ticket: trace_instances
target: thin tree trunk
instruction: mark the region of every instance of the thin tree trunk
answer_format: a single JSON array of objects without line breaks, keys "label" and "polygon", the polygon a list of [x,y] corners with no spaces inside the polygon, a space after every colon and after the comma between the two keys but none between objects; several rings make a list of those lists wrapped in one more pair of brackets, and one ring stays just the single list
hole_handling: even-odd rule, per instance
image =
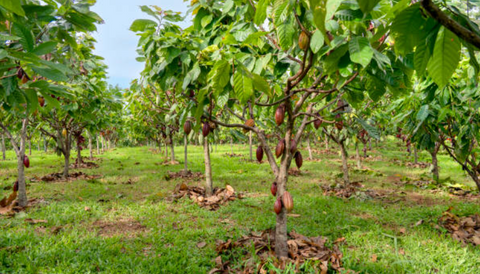
[{"label": "thin tree trunk", "polygon": [[89,137],[89,146],[90,156],[90,160],[93,160],[93,142],[91,133],[90,132],[88,133]]},{"label": "thin tree trunk", "polygon": [[357,169],[362,169],[361,159],[360,154],[359,147],[358,143],[355,143],[356,155],[357,165]]},{"label": "thin tree trunk", "polygon": [[231,137],[230,141],[231,151],[232,156],[233,154],[233,137]]},{"label": "thin tree trunk", "polygon": [[309,155],[309,160],[313,160],[312,152],[310,142],[310,134],[307,138],[307,147]]},{"label": "thin tree trunk", "polygon": [[78,142],[77,140],[77,165],[81,165],[83,163],[83,159],[81,153],[82,149],[81,151],[81,146]]},{"label": "thin tree trunk", "polygon": [[5,162],[6,158],[6,150],[5,137],[3,131],[1,135],[2,139],[2,158]]},{"label": "thin tree trunk", "polygon": [[249,146],[250,152],[249,150],[250,156],[250,161],[253,161],[253,155],[252,140],[252,131],[250,131],[249,134]]},{"label": "thin tree trunk", "polygon": [[171,134],[170,136],[170,146],[171,154],[170,152],[171,157],[171,161],[174,162],[175,160],[174,144],[173,140],[173,136]]},{"label": "thin tree trunk", "polygon": [[329,150],[329,139],[325,134],[325,138],[324,136],[325,140],[324,141],[325,145],[325,149],[328,150]]},{"label": "thin tree trunk", "polygon": [[212,174],[211,164],[209,147],[208,138],[204,137],[204,145],[203,143],[204,149],[205,169],[205,174],[206,182],[205,186],[206,192],[206,196],[209,197],[211,196],[213,191]]},{"label": "thin tree trunk", "polygon": [[102,153],[105,152],[105,145],[104,138],[103,137],[99,138],[101,139],[101,147]]},{"label": "thin tree trunk", "polygon": [[41,137],[40,137],[37,143],[37,151],[41,151],[40,145],[41,143]]},{"label": "thin tree trunk", "polygon": [[417,164],[418,164],[418,155],[417,148],[418,147],[414,146],[414,163]]},{"label": "thin tree trunk", "polygon": [[363,155],[364,153],[363,157],[366,158],[368,157],[367,152],[367,144],[366,143],[362,143],[364,144],[363,151]]},{"label": "thin tree trunk", "polygon": [[29,156],[33,155],[32,154],[32,147],[31,138],[28,139],[29,149]]},{"label": "thin tree trunk", "polygon": [[369,150],[372,150],[372,143],[370,138],[368,142],[369,142]]},{"label": "thin tree trunk", "polygon": [[[17,159],[18,181],[18,191],[17,202],[20,207],[27,207],[28,201],[26,192],[25,171],[24,162],[26,143],[26,132],[28,121],[28,119],[24,119],[22,123],[22,129],[20,135],[21,135],[20,146],[18,150],[14,149],[17,153]],[[17,146],[16,142],[10,137],[12,146]]]},{"label": "thin tree trunk", "polygon": [[187,153],[188,147],[188,139],[186,133],[184,136],[184,168],[185,174],[188,170],[188,151]]},{"label": "thin tree trunk", "polygon": [[44,137],[44,152],[47,153],[48,147],[48,142],[46,137],[44,135],[43,139]]},{"label": "thin tree trunk", "polygon": [[97,151],[97,155],[101,154],[100,153],[100,146],[99,137],[100,136],[96,135],[96,141]]},{"label": "thin tree trunk", "polygon": [[168,160],[168,154],[169,156],[168,150],[168,146],[166,141],[165,143],[165,156]]},{"label": "thin tree trunk", "polygon": [[434,150],[430,152],[432,159],[432,172],[433,178],[438,184],[439,180],[439,171],[437,155],[441,144],[437,143],[436,142]]},{"label": "thin tree trunk", "polygon": [[[286,207],[282,207],[281,211],[276,217],[275,240],[275,253],[278,258],[284,258],[288,257],[287,232],[287,212],[285,208]],[[282,157],[282,162],[280,168],[278,176],[276,179],[277,187],[277,199],[282,197],[285,191],[286,186],[288,179],[288,168]]]},{"label": "thin tree trunk", "polygon": [[68,178],[69,172],[69,167],[70,155],[70,151],[66,151],[64,155],[64,165],[63,176],[64,178]]},{"label": "thin tree trunk", "polygon": [[350,183],[349,177],[348,166],[348,156],[347,152],[345,148],[344,142],[340,142],[339,144],[341,149],[342,161],[342,167],[344,184],[346,185]]}]

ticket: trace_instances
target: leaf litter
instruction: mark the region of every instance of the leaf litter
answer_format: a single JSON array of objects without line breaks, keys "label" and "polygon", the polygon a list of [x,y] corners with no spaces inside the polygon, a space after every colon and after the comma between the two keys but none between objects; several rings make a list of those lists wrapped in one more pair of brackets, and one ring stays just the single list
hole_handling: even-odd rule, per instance
[{"label": "leaf litter", "polygon": [[177,200],[187,196],[188,197],[201,207],[214,211],[220,208],[220,206],[224,205],[231,201],[238,199],[243,199],[246,195],[243,193],[237,193],[232,186],[228,185],[224,188],[219,188],[217,187],[213,189],[213,193],[210,197],[206,197],[205,192],[205,188],[196,186],[189,186],[184,183],[177,185],[172,196],[173,200]]},{"label": "leaf litter", "polygon": [[480,246],[480,216],[477,214],[468,216],[460,217],[456,215],[451,212],[452,208],[449,208],[439,219],[439,224],[447,230],[451,235],[453,239],[458,241],[464,244],[472,244],[475,246]]}]

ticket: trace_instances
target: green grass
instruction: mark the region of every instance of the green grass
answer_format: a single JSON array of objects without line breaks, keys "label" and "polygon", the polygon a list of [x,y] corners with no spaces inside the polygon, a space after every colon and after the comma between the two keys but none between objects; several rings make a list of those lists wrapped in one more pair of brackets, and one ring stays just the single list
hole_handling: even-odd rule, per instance
[{"label": "green grass", "polygon": [[[0,217],[0,273],[206,273],[215,266],[215,241],[219,239],[236,238],[248,233],[274,227],[273,197],[268,195],[273,176],[267,163],[259,164],[236,157],[232,158],[223,155],[230,152],[230,146],[218,146],[218,151],[212,153],[214,185],[222,187],[230,183],[236,190],[250,193],[246,199],[234,201],[214,212],[206,211],[185,198],[175,203],[168,199],[179,180],[165,180],[166,171],[180,171],[184,165],[167,166],[157,165],[165,160],[163,154],[154,154],[145,147],[135,148],[118,148],[97,156],[101,159],[99,169],[81,170],[85,173],[103,175],[99,180],[50,183],[28,183],[28,197],[44,198],[46,203],[11,218]],[[419,178],[429,176],[428,169],[412,169],[392,163],[393,159],[408,160],[404,148],[389,140],[369,154],[382,157],[382,161],[367,161],[362,164],[375,172],[351,172],[352,181],[360,181],[369,189],[386,189],[406,193],[406,201],[390,203],[369,199],[344,199],[323,196],[319,184],[333,184],[340,174],[339,155],[315,155],[316,162],[305,161],[302,176],[289,178],[289,189],[294,197],[296,218],[289,218],[288,228],[308,236],[326,236],[331,242],[340,237],[346,237],[346,243],[342,246],[344,267],[363,273],[480,273],[480,248],[471,246],[461,246],[436,226],[438,217],[452,205],[456,214],[465,215],[479,213],[479,203],[456,198],[443,191],[434,194],[431,191],[394,184],[392,178],[397,177]],[[34,151],[31,157],[31,168],[26,171],[27,178],[62,171],[62,158]],[[472,182],[448,156],[442,154],[439,158],[442,178],[450,177],[451,181],[473,186]],[[11,191],[2,189],[15,181],[16,163],[13,152],[8,151],[9,161],[0,162],[0,195],[7,195]],[[121,220],[137,222],[146,228],[124,234],[103,235],[99,223],[108,223],[114,227]],[[204,172],[202,147],[189,146],[189,166],[192,171]],[[424,197],[428,203],[409,200],[409,194],[414,192]],[[26,218],[48,220],[47,224],[28,225]],[[235,145],[234,152],[248,156],[247,146]],[[176,147],[177,160],[183,159],[183,147]],[[429,162],[429,154],[422,151],[420,161]],[[200,249],[195,245],[205,240],[207,246]],[[202,185],[204,181],[189,181],[190,185]],[[238,257],[228,259],[234,260],[234,265],[240,264]],[[51,231],[57,227],[62,227],[56,234]],[[375,261],[370,260],[374,254],[379,258]],[[302,151],[305,160],[309,153]],[[414,226],[421,219],[423,224]],[[356,163],[351,159],[352,169]],[[135,183],[125,184],[130,179]],[[400,233],[403,227],[407,233]]]}]

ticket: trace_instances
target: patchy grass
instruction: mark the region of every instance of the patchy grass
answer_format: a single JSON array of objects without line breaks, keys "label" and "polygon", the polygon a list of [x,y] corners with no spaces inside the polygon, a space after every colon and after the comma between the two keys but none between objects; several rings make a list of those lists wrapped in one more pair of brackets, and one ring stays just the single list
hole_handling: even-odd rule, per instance
[{"label": "patchy grass", "polygon": [[[175,152],[180,165],[161,165],[166,160],[162,153],[152,153],[147,147],[114,149],[96,157],[100,159],[98,169],[81,169],[85,174],[102,176],[98,179],[48,183],[40,182],[28,182],[28,197],[46,199],[44,203],[12,218],[0,217],[0,273],[206,273],[215,266],[215,243],[217,239],[237,238],[250,232],[275,227],[274,198],[268,193],[273,177],[267,162],[260,164],[246,160],[249,154],[247,146],[235,145],[233,152],[244,157],[227,157],[231,146],[218,146],[218,151],[212,152],[212,166],[215,186],[224,187],[229,184],[239,191],[248,192],[245,199],[231,202],[214,212],[202,209],[187,198],[174,202],[169,199],[176,185],[181,182],[201,186],[204,180],[168,178],[168,171],[177,172],[183,169],[183,147],[177,147]],[[455,214],[463,216],[479,213],[478,200],[453,196],[443,189],[431,189],[417,186],[411,182],[430,178],[429,169],[409,168],[399,163],[413,160],[395,140],[388,140],[368,153],[373,156],[363,162],[364,170],[353,171],[355,160],[350,160],[352,181],[360,181],[366,189],[373,189],[387,194],[382,200],[359,196],[348,199],[324,196],[319,185],[336,183],[342,175],[337,153],[315,154],[315,161],[305,161],[301,176],[290,176],[289,187],[295,202],[294,214],[300,215],[289,219],[288,228],[307,236],[325,236],[332,242],[341,237],[347,238],[342,246],[344,267],[362,273],[478,273],[480,268],[480,248],[471,246],[462,246],[437,226],[437,220],[451,205]],[[26,171],[27,179],[62,171],[63,158],[34,151],[31,157],[31,168]],[[474,185],[458,166],[445,155],[440,154],[441,179],[473,187]],[[15,182],[16,164],[13,152],[9,151],[7,162],[0,162],[0,195],[6,195],[11,190],[2,190]],[[189,167],[194,172],[204,173],[202,147],[189,146]],[[429,162],[429,153],[420,152],[420,162]],[[28,218],[47,221],[47,223],[29,224]],[[225,259],[239,265],[239,257]],[[305,159],[309,153],[302,150]],[[320,151],[324,144],[318,144]]]}]

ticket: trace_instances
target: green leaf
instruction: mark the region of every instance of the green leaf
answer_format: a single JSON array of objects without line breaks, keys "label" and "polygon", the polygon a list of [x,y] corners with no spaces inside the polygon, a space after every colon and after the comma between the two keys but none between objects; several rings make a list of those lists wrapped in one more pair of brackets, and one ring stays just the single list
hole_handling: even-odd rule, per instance
[{"label": "green leaf", "polygon": [[209,80],[213,88],[218,95],[228,83],[230,78],[230,64],[225,60],[221,60],[216,63],[215,64],[211,71],[209,75]]},{"label": "green leaf", "polygon": [[381,1],[379,0],[357,0],[358,3],[362,12],[366,14],[373,10],[376,5]]},{"label": "green leaf", "polygon": [[22,7],[21,5],[21,1],[19,0],[0,0],[0,6],[20,16],[25,16],[25,12]]},{"label": "green leaf", "polygon": [[58,43],[54,41],[50,41],[41,44],[35,48],[32,52],[33,53],[39,56],[41,56],[52,52],[56,47]]},{"label": "green leaf", "polygon": [[37,94],[35,90],[33,89],[28,89],[24,92],[26,93],[27,107],[28,111],[31,113],[38,109],[39,106]]},{"label": "green leaf", "polygon": [[316,30],[312,36],[310,46],[312,50],[315,54],[319,52],[319,50],[323,47],[325,40],[324,42],[324,37],[320,30]]},{"label": "green leaf", "polygon": [[355,36],[350,40],[349,45],[350,59],[354,62],[360,64],[364,67],[368,66],[368,65],[373,57],[374,52],[370,44],[368,39],[364,37]]},{"label": "green leaf", "polygon": [[343,0],[327,0],[326,8],[326,12],[325,19],[327,21],[331,19],[339,7]]},{"label": "green leaf", "polygon": [[421,122],[425,121],[429,114],[429,105],[423,105],[418,112],[416,118],[416,120]]},{"label": "green leaf", "polygon": [[370,136],[375,139],[380,140],[380,132],[378,128],[372,126],[362,119],[360,118],[355,118],[359,123],[362,127],[362,128],[366,130],[369,135]]},{"label": "green leaf", "polygon": [[20,37],[20,42],[26,51],[30,52],[33,50],[34,44],[34,38],[31,30],[22,25],[15,23],[13,26],[13,30],[14,34]]},{"label": "green leaf", "polygon": [[252,73],[252,78],[255,89],[265,93],[270,97],[273,96],[270,86],[266,80],[262,77],[256,74]]},{"label": "green leaf", "polygon": [[279,44],[283,50],[288,50],[293,44],[293,38],[295,34],[295,28],[293,24],[293,19],[289,15],[288,19],[277,27],[277,35],[279,40]]},{"label": "green leaf", "polygon": [[54,81],[57,81],[62,82],[67,81],[70,79],[66,76],[60,71],[55,69],[44,67],[40,67],[32,66],[33,71],[41,75],[42,76]]},{"label": "green leaf", "polygon": [[259,0],[256,7],[256,11],[255,15],[254,22],[256,25],[261,25],[265,22],[267,15],[267,9],[269,2],[269,0]]},{"label": "green leaf", "polygon": [[418,76],[420,77],[424,75],[426,69],[431,56],[431,54],[429,48],[426,43],[422,43],[416,47],[414,58],[414,66]]},{"label": "green leaf", "polygon": [[253,92],[253,87],[252,78],[246,73],[245,69],[239,68],[235,71],[235,73],[233,77],[233,84],[237,99],[238,99],[243,103],[244,103],[250,99],[253,95],[254,91]]},{"label": "green leaf", "polygon": [[148,28],[153,27],[157,27],[157,23],[151,20],[145,19],[138,19],[134,21],[130,27],[130,30],[134,32],[143,32]]},{"label": "green leaf", "polygon": [[461,54],[461,43],[458,37],[446,28],[441,27],[437,36],[433,53],[432,57],[427,67],[429,74],[441,90],[444,86],[448,83],[459,63]]}]

